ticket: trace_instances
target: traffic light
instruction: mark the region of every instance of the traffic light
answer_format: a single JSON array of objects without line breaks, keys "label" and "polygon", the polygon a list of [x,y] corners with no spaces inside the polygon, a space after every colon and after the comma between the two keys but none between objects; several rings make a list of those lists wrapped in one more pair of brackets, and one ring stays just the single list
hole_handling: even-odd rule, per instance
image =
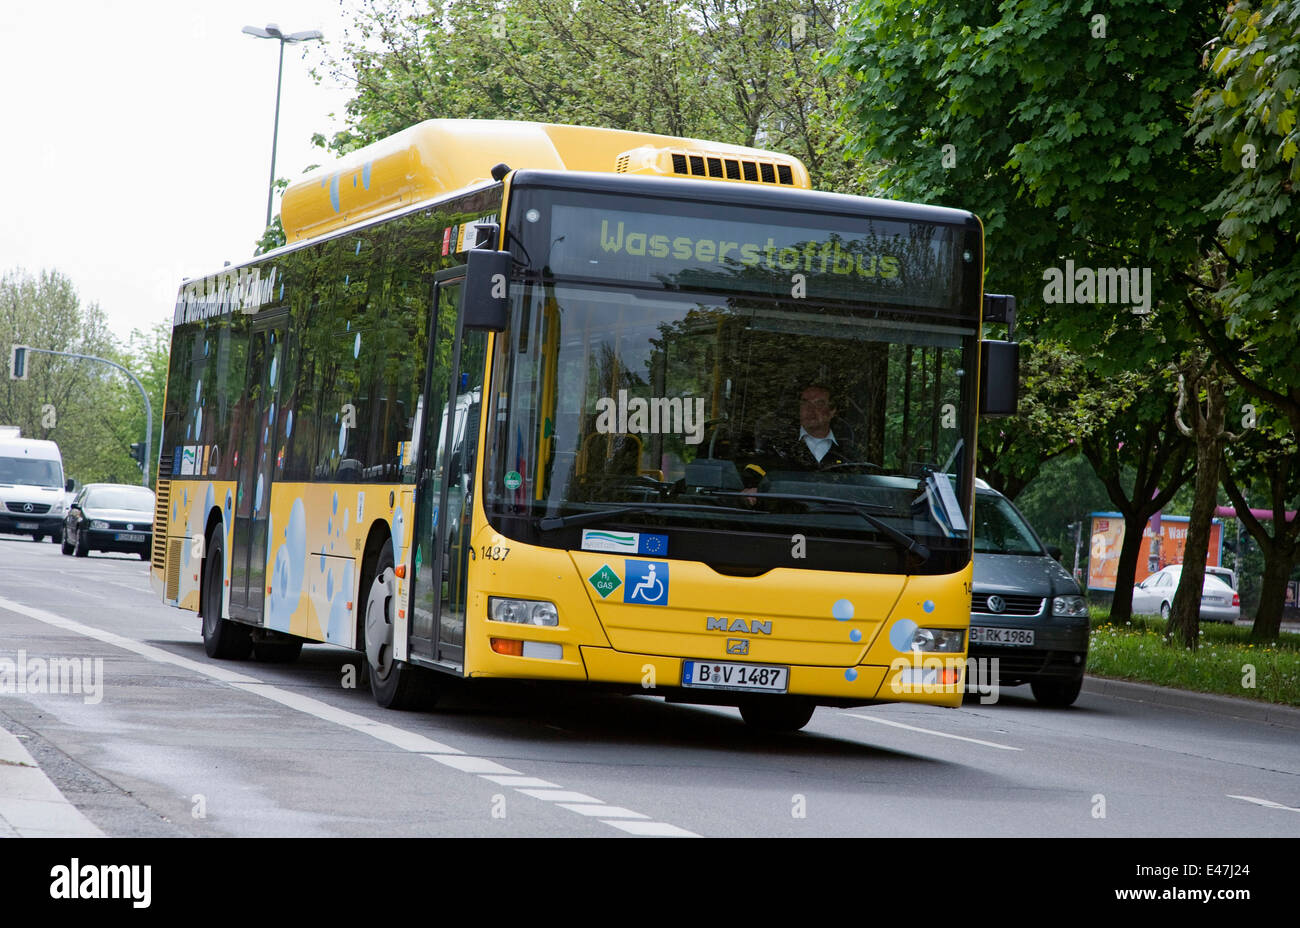
[{"label": "traffic light", "polygon": [[18,345],[13,345],[11,350],[10,379],[15,380],[27,380],[27,372],[26,366],[28,346]]},{"label": "traffic light", "polygon": [[145,468],[145,446],[143,442],[131,443],[130,450],[131,456],[138,464],[142,470]]}]

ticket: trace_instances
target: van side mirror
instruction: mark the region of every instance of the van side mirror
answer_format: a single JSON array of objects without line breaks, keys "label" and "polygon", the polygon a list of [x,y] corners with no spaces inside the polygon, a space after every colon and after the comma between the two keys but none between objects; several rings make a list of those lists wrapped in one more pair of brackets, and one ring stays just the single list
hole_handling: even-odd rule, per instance
[{"label": "van side mirror", "polygon": [[979,414],[981,418],[1001,418],[1015,416],[1018,410],[1019,378],[1019,345],[1014,341],[981,341],[981,359],[979,393]]},{"label": "van side mirror", "polygon": [[1060,562],[1063,555],[1062,551],[1058,546],[1052,545],[1048,545],[1047,550],[1050,556],[1059,562]]},{"label": "van side mirror", "polygon": [[68,478],[66,481],[64,486],[65,492],[73,492],[75,487],[73,478]]},{"label": "van side mirror", "polygon": [[465,329],[484,329],[496,332],[504,331],[508,324],[509,308],[509,284],[512,267],[512,258],[509,252],[480,250],[471,250],[468,254],[468,266],[464,285],[463,306],[463,324]]}]

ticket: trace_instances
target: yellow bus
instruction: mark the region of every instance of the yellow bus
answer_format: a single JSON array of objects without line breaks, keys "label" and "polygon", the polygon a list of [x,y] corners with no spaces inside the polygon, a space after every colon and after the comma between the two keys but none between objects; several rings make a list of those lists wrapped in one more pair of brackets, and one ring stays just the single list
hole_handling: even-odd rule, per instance
[{"label": "yellow bus", "polygon": [[759,149],[624,131],[505,121],[429,120],[361,150],[289,187],[282,204],[287,246],[181,286],[175,310],[150,574],[165,602],[199,612],[206,653],[224,659],[294,660],[305,640],[362,651],[375,699],[386,707],[428,704],[450,677],[575,681],[682,702],[738,706],[747,723],[770,730],[798,730],[817,707],[908,701],[955,707],[961,702],[972,571],[973,454],[977,414],[1005,414],[1015,404],[1015,345],[984,341],[983,227],[964,211],[812,191],[798,159]]}]

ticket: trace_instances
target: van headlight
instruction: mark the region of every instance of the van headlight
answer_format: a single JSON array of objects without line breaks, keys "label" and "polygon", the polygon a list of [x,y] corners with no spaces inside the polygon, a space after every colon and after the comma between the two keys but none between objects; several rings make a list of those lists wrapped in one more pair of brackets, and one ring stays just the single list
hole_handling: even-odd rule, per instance
[{"label": "van headlight", "polygon": [[1076,617],[1089,615],[1086,598],[1080,596],[1058,596],[1053,599],[1052,613],[1057,616]]},{"label": "van headlight", "polygon": [[966,633],[962,630],[939,628],[923,628],[916,629],[911,642],[910,650],[931,653],[939,652],[948,653],[960,652],[963,648]]},{"label": "van headlight", "polygon": [[539,626],[558,626],[558,612],[555,605],[548,601],[538,601],[489,597],[488,618],[494,621]]}]

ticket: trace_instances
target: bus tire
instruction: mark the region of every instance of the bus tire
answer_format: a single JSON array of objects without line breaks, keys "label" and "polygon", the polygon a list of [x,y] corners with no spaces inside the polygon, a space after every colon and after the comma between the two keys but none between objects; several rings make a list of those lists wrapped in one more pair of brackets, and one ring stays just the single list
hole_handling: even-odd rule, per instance
[{"label": "bus tire", "polygon": [[431,671],[393,658],[393,638],[395,603],[394,560],[392,543],[390,538],[385,543],[376,561],[366,596],[364,641],[368,676],[371,690],[378,705],[393,709],[411,709],[431,707],[437,696]]},{"label": "bus tire", "polygon": [[220,532],[213,532],[205,551],[202,614],[202,633],[206,655],[218,659],[241,660],[248,658],[252,650],[251,628],[221,617],[224,585],[224,558],[223,543]]},{"label": "bus tire", "polygon": [[747,725],[761,731],[776,733],[788,733],[798,731],[808,724],[816,708],[815,703],[798,697],[780,696],[761,696],[747,700],[739,706],[741,715]]}]

